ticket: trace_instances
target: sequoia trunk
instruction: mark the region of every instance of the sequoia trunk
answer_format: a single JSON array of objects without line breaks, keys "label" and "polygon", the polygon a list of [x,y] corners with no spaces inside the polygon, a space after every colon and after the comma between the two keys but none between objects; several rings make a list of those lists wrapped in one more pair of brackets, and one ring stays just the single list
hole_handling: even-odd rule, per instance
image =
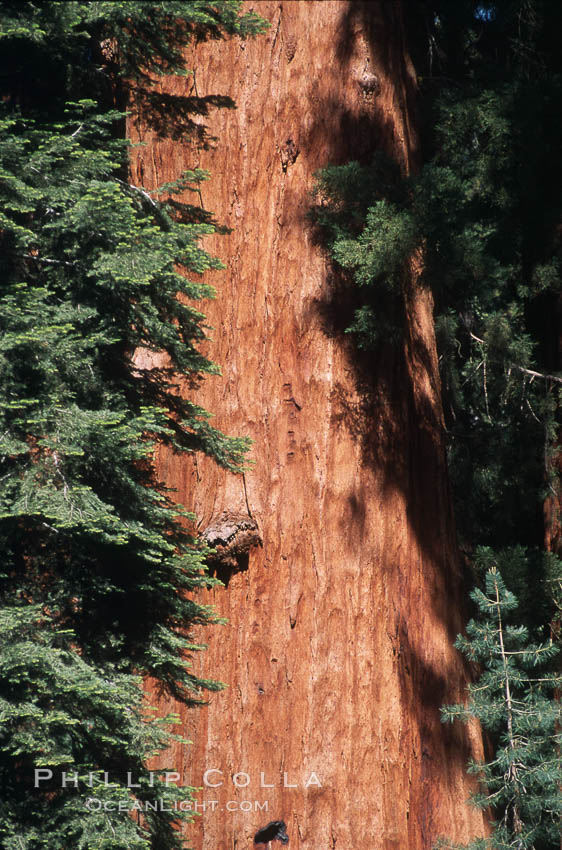
[{"label": "sequoia trunk", "polygon": [[193,847],[209,850],[251,847],[254,834],[270,821],[285,820],[291,848],[430,848],[440,833],[460,842],[483,831],[482,815],[465,803],[471,788],[465,772],[467,757],[481,755],[479,731],[440,725],[439,705],[461,700],[467,674],[452,642],[462,626],[462,580],[456,552],[443,442],[438,371],[430,294],[418,285],[413,262],[404,343],[372,357],[359,357],[344,329],[348,298],[307,218],[316,169],[355,158],[367,163],[375,150],[387,151],[407,170],[416,164],[415,75],[406,51],[401,5],[397,2],[272,2],[250,4],[272,24],[267,33],[249,42],[215,42],[194,47],[186,59],[196,75],[166,84],[203,94],[229,94],[238,110],[217,110],[208,123],[218,143],[207,151],[150,135],[138,114],[131,122],[130,135],[149,143],[135,152],[132,181],[148,187],[176,178],[183,169],[201,166],[213,174],[202,190],[205,204],[233,233],[207,239],[205,247],[225,259],[228,271],[209,275],[219,298],[203,307],[214,330],[206,351],[222,368],[224,377],[207,379],[195,396],[226,432],[253,437],[253,467],[243,476],[228,475],[203,458],[193,462],[160,450],[158,470],[180,500],[197,514],[201,532],[246,516],[255,546],[214,564],[226,586],[209,591],[206,598],[229,623],[204,632],[209,648],[195,659],[196,673],[228,683],[202,710],[178,709],[190,747],[177,746],[166,761],[191,784],[201,787],[205,770],[216,769],[200,796],[203,815],[191,829]]}]

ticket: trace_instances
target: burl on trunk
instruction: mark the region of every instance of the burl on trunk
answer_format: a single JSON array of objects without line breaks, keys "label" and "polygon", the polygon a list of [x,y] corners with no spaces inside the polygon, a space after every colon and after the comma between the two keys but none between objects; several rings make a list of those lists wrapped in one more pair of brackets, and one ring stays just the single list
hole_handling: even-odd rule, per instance
[{"label": "burl on trunk", "polygon": [[254,466],[243,477],[226,474],[201,457],[194,463],[161,450],[159,472],[227,554],[213,566],[226,584],[205,596],[229,622],[201,635],[210,647],[195,660],[197,672],[229,684],[202,709],[178,709],[192,747],[177,746],[166,760],[190,784],[201,786],[199,820],[191,827],[192,847],[214,850],[249,848],[262,829],[284,821],[291,848],[429,848],[441,833],[459,841],[483,832],[482,816],[465,802],[471,787],[464,770],[468,755],[481,753],[478,731],[442,727],[438,706],[462,699],[466,673],[452,643],[462,624],[462,595],[443,444],[439,386],[430,294],[417,285],[414,261],[404,344],[361,359],[343,330],[347,319],[345,293],[307,218],[314,172],[327,164],[369,159],[376,150],[387,151],[407,170],[416,166],[415,75],[404,42],[403,10],[398,2],[276,2],[247,3],[272,24],[266,34],[245,43],[233,40],[195,46],[185,58],[195,76],[166,83],[175,91],[231,95],[238,110],[218,110],[208,121],[217,145],[206,151],[151,135],[139,113],[130,118],[130,136],[148,143],[135,151],[131,180],[150,188],[198,165],[211,171],[212,179],[202,187],[204,203],[233,233],[208,239],[205,246],[227,262],[228,271],[209,275],[219,297],[204,307],[214,331],[206,352],[223,368],[223,378],[208,378],[196,396],[228,433],[251,436]]}]

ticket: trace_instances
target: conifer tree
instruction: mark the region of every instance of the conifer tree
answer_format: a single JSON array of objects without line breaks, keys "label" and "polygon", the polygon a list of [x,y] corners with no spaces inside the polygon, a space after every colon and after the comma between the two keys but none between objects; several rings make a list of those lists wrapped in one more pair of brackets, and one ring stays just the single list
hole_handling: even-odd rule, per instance
[{"label": "conifer tree", "polygon": [[[189,530],[191,518],[156,477],[152,460],[157,442],[179,453],[205,452],[228,470],[240,471],[248,441],[223,435],[196,401],[197,383],[219,369],[198,351],[207,330],[197,302],[214,294],[199,278],[205,270],[223,265],[201,248],[200,239],[215,229],[211,215],[188,201],[208,174],[193,169],[159,192],[149,193],[127,182],[128,144],[122,136],[124,104],[134,86],[157,107],[162,97],[150,81],[162,73],[185,73],[181,50],[189,41],[257,33],[263,25],[254,14],[240,15],[239,2],[3,2],[0,6],[0,385],[0,785],[0,846],[8,848],[170,850],[184,845],[175,823],[189,814],[190,791],[148,776],[146,760],[170,741],[172,718],[160,719],[143,702],[142,677],[150,676],[161,690],[190,705],[201,702],[204,690],[220,687],[192,673],[188,657],[201,648],[191,637],[192,626],[214,622],[214,614],[193,594],[211,583],[204,566],[204,550]],[[188,95],[166,101],[168,123],[159,130],[187,137],[194,129],[193,114],[232,102],[218,97],[209,103]],[[159,366],[141,367],[134,357],[138,348],[160,353]],[[179,393],[179,381],[192,387],[187,396]]]},{"label": "conifer tree", "polygon": [[476,589],[470,594],[478,609],[478,616],[469,622],[466,629],[467,637],[459,636],[456,645],[470,662],[479,665],[480,672],[475,683],[469,685],[467,705],[446,705],[442,710],[442,721],[466,720],[473,717],[477,718],[494,743],[494,756],[485,763],[471,763],[469,770],[480,778],[481,790],[473,799],[477,806],[492,810],[495,820],[491,837],[473,842],[467,847],[522,850],[547,850],[559,846],[562,809],[562,764],[560,760],[560,704],[555,694],[562,683],[562,676],[547,670],[559,651],[551,640],[540,644],[530,641],[527,628],[509,623],[518,604],[515,596],[507,590],[497,569],[493,566],[486,573],[484,590]]}]

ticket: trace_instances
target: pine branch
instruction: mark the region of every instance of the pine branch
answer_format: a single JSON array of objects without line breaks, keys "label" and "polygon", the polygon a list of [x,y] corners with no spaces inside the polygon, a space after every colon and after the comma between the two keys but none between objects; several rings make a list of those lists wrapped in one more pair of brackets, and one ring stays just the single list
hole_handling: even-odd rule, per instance
[{"label": "pine branch", "polygon": [[[562,377],[547,373],[543,373],[523,367],[511,361],[509,368],[517,369],[517,370],[534,378],[538,378],[544,380],[556,382],[562,384]],[[485,341],[469,331],[469,337],[483,346],[486,345]]]}]

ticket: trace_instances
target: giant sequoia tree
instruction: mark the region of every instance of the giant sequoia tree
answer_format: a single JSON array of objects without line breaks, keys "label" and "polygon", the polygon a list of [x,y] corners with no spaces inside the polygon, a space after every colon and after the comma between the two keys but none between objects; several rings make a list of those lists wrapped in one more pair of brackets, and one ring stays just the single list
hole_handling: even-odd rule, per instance
[{"label": "giant sequoia tree", "polygon": [[[190,673],[191,626],[213,621],[213,614],[193,598],[192,590],[210,583],[203,566],[203,548],[190,534],[188,519],[154,475],[151,460],[155,442],[165,442],[178,452],[205,452],[226,468],[240,470],[247,444],[215,430],[196,400],[196,386],[203,376],[219,370],[197,350],[205,335],[204,317],[193,303],[213,294],[198,278],[204,270],[222,265],[200,247],[200,238],[215,229],[210,214],[188,201],[206,175],[194,170],[160,193],[147,193],[127,183],[127,143],[121,136],[124,106],[133,87],[153,102],[155,119],[166,111],[166,124],[159,130],[185,136],[196,128],[191,116],[217,105],[234,105],[225,98],[174,98],[162,105],[150,82],[161,73],[185,73],[180,52],[189,41],[259,32],[262,23],[252,14],[240,16],[238,2],[1,3],[0,116],[0,322],[1,330],[0,615],[0,784],[0,842],[4,848],[169,848],[183,846],[173,823],[190,812],[174,810],[173,801],[190,799],[189,789],[175,789],[145,775],[146,758],[166,745],[168,725],[143,705],[141,677],[150,675],[162,689],[182,701],[200,702],[203,689],[219,687]],[[162,366],[142,369],[134,360],[139,347],[162,353]],[[186,400],[177,392],[177,376],[190,379],[192,391]],[[162,800],[155,810],[139,811],[140,801]],[[128,802],[137,809],[134,819],[118,809]],[[34,789],[35,769],[43,781]]]}]

